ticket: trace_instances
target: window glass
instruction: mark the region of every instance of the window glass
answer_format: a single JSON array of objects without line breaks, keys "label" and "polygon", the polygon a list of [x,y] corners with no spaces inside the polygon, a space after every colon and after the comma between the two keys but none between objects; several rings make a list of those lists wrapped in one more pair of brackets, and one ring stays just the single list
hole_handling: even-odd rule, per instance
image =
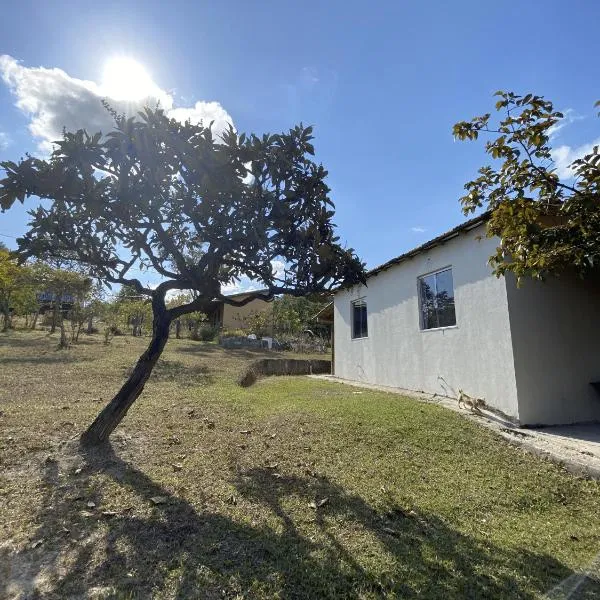
[{"label": "window glass", "polygon": [[353,302],[352,303],[352,338],[358,338],[367,337],[368,333],[367,322],[367,306],[365,300],[358,300]]},{"label": "window glass", "polygon": [[419,297],[421,316],[421,329],[429,329],[456,325],[452,270],[446,268],[445,270],[425,276],[419,278]]}]

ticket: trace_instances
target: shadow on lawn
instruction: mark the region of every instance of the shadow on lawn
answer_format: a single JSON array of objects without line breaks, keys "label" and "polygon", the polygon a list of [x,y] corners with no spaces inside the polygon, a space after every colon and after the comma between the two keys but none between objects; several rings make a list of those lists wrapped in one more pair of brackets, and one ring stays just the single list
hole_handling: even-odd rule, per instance
[{"label": "shadow on lawn", "polygon": [[95,359],[89,357],[73,355],[69,349],[60,350],[56,349],[34,356],[29,355],[17,356],[0,357],[0,365],[18,364],[29,365],[60,364],[69,364],[87,362],[91,362]]},{"label": "shadow on lawn", "polygon": [[214,343],[191,342],[184,345],[180,345],[174,348],[176,352],[187,354],[202,355],[215,357],[222,355],[244,359],[261,357],[277,357],[282,356],[282,353],[275,351],[270,351],[259,348],[226,348]]},{"label": "shadow on lawn", "polygon": [[[549,556],[539,555],[523,550],[505,550],[458,533],[434,515],[393,510],[382,519],[361,497],[351,494],[325,478],[274,476],[272,471],[260,468],[244,473],[235,484],[239,495],[248,501],[264,506],[280,519],[281,527],[276,530],[266,526],[239,522],[214,512],[197,512],[192,505],[170,493],[109,449],[84,456],[85,465],[76,486],[82,497],[102,507],[102,490],[95,476],[102,472],[113,480],[109,483],[133,491],[144,510],[153,496],[167,497],[167,502],[151,509],[150,514],[140,515],[123,507],[119,514],[102,516],[98,510],[85,513],[85,502],[73,500],[73,476],[62,476],[56,462],[45,463],[46,497],[35,538],[46,540],[40,547],[11,556],[0,548],[0,597],[11,597],[21,590],[26,598],[90,597],[91,587],[101,597],[147,598],[164,595],[171,598],[222,598],[245,597],[318,598],[410,597],[441,598],[533,598],[512,576],[517,573],[534,593],[542,593],[572,574],[570,570]],[[389,571],[382,576],[369,569],[369,554],[352,555],[334,525],[341,522],[344,531],[371,536],[389,556]],[[314,520],[316,534],[308,538],[285,508],[286,500],[299,497],[307,505],[307,520]],[[316,498],[329,498],[328,503],[314,511],[307,504]],[[600,588],[587,589],[590,598]]]},{"label": "shadow on lawn", "polygon": [[[214,383],[215,378],[208,366],[204,365],[197,365],[193,366],[187,365],[180,361],[169,360],[160,358],[154,368],[150,377],[150,381],[161,382],[177,381],[181,386],[193,386],[201,384],[207,385]],[[129,377],[134,367],[130,366],[123,369],[124,377]]]}]

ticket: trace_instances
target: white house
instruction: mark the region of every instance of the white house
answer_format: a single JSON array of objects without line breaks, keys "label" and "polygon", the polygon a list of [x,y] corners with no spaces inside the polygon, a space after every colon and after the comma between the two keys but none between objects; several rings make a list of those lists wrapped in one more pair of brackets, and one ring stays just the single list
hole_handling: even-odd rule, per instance
[{"label": "white house", "polygon": [[487,405],[521,425],[560,424],[600,420],[600,280],[584,280],[567,275],[544,282],[528,280],[518,289],[512,276],[497,278],[491,274],[488,259],[495,251],[498,240],[486,238],[484,220],[480,217],[466,222],[447,233],[370,271],[365,286],[338,290],[334,297],[334,374],[340,378],[423,392],[445,394],[444,381],[455,390],[461,388],[469,395],[484,398]]}]

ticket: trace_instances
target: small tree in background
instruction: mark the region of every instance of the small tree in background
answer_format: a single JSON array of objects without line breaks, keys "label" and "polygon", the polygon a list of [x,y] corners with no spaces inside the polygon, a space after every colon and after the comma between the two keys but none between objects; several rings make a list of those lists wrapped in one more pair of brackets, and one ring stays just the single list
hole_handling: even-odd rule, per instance
[{"label": "small tree in background", "polygon": [[152,322],[152,310],[149,299],[145,296],[140,294],[131,286],[123,286],[120,290],[117,296],[116,301],[118,317],[121,324],[126,328],[131,328],[132,337],[142,337],[144,326]]},{"label": "small tree in background", "polygon": [[51,293],[53,297],[53,327],[59,327],[60,331],[59,348],[68,348],[69,342],[65,327],[65,311],[64,307],[65,301],[68,297],[70,306],[69,311],[74,311],[78,314],[81,305],[91,290],[93,283],[91,279],[76,271],[60,268],[56,268],[42,264],[38,271],[39,283],[44,291]]},{"label": "small tree in background", "polygon": [[498,91],[495,109],[502,114],[497,123],[492,123],[490,113],[454,125],[453,133],[460,140],[476,140],[482,133],[488,137],[485,147],[486,152],[495,162],[479,169],[479,177],[465,184],[466,194],[460,199],[465,215],[482,207],[489,211],[487,235],[500,237],[501,243],[491,261],[496,274],[514,273],[518,279],[525,277],[539,278],[571,268],[584,275],[597,268],[600,261],[600,153],[597,145],[588,154],[572,163],[573,182],[562,181],[557,174],[550,143],[552,133],[564,118],[563,114],[554,110],[553,104],[542,97],[529,94],[522,96],[509,92]]},{"label": "small tree in background", "polygon": [[[120,390],[81,437],[87,446],[105,442],[140,394],[167,342],[171,323],[182,315],[205,311],[215,299],[240,307],[257,298],[270,299],[277,294],[305,295],[338,285],[364,282],[364,267],[351,249],[342,248],[334,232],[333,211],[323,166],[313,162],[312,128],[299,126],[283,134],[256,136],[237,135],[231,128],[217,142],[210,128],[169,119],[163,111],[146,109],[136,120],[115,116],[116,129],[103,138],[100,133],[90,136],[83,130],[65,135],[48,161],[30,157],[18,163],[0,163],[6,174],[0,182],[0,204],[4,210],[32,195],[50,200],[48,207],[40,206],[31,212],[30,230],[18,242],[20,257],[43,256],[76,259],[94,277],[108,284],[128,285],[150,299],[153,315],[151,342]],[[255,292],[238,301],[223,294],[220,287],[244,276],[256,281],[267,292]],[[172,290],[194,290],[195,298],[186,304],[168,309],[165,298]],[[163,281],[153,290],[134,275],[135,269],[150,270]],[[287,266],[281,276],[272,266],[277,259]]]},{"label": "small tree in background", "polygon": [[0,247],[0,309],[3,319],[2,331],[7,331],[11,326],[11,312],[14,308],[18,312],[23,309],[31,298],[33,279],[31,270],[28,266],[19,264],[15,256],[2,244]]}]

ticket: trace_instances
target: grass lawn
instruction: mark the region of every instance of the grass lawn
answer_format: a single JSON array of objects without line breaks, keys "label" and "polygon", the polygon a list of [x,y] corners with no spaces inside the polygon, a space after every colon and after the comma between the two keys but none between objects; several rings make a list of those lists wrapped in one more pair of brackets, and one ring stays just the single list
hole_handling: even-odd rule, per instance
[{"label": "grass lawn", "polygon": [[[56,340],[43,333],[12,333],[0,337],[0,598],[505,598],[568,597],[554,588],[570,576],[563,589],[579,581],[572,573],[588,567],[600,550],[600,483],[571,476],[558,467],[522,452],[452,411],[392,395],[304,378],[269,378],[243,390],[234,381],[246,363],[261,353],[230,350],[187,340],[171,340],[151,381],[116,433],[110,451],[81,455],[74,440],[116,390],[148,340],[123,337],[103,346],[100,336],[88,337],[68,351],[55,351]],[[588,577],[572,598],[600,597],[600,583]]]}]

